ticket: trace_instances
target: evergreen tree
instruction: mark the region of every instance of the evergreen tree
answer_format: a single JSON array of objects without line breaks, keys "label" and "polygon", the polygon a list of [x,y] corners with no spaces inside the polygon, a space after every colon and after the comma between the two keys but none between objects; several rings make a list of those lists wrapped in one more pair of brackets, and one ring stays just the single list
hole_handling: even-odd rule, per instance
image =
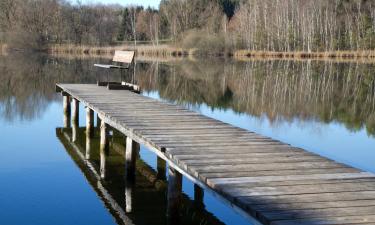
[{"label": "evergreen tree", "polygon": [[133,40],[133,36],[131,27],[132,27],[131,23],[130,12],[128,8],[125,8],[123,11],[122,16],[121,23],[118,34],[117,39],[119,41],[131,41]]}]

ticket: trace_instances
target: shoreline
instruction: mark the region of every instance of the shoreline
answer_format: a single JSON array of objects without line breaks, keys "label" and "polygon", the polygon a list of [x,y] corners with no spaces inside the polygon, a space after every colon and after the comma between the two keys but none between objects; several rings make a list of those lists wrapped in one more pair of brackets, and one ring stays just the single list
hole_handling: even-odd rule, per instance
[{"label": "shoreline", "polygon": [[[138,57],[149,58],[157,58],[165,61],[188,58],[196,60],[200,56],[206,56],[216,58],[221,58],[225,57],[240,61],[265,60],[316,60],[340,62],[350,62],[375,63],[375,50],[345,51],[319,52],[304,52],[300,51],[292,52],[256,51],[250,50],[238,50],[224,54],[225,53],[219,55],[209,54],[203,55],[197,54],[197,49],[186,49],[165,44],[156,46],[148,45],[140,45],[135,47],[130,45],[116,46],[108,46],[98,47],[81,45],[83,46],[71,45],[52,45],[48,47],[48,53],[52,55],[75,57],[112,57],[116,50],[135,50]],[[0,44],[0,54],[5,55],[9,52],[6,44]]]},{"label": "shoreline", "polygon": [[60,54],[83,55],[97,55],[95,56],[111,55],[112,56],[116,50],[131,50],[136,51],[138,55],[143,56],[168,57],[186,57],[192,53],[182,48],[175,47],[168,45],[161,45],[157,46],[147,45],[140,45],[135,47],[127,45],[121,46],[107,46],[101,47],[87,46],[81,45],[83,46],[71,45],[53,45],[48,48],[48,52],[52,54]]},{"label": "shoreline", "polygon": [[233,55],[236,58],[251,58],[255,57],[272,58],[298,59],[355,59],[364,58],[371,59],[375,59],[375,50],[369,50],[347,51],[340,51],[318,52],[306,52],[302,51],[286,52],[261,51],[250,50],[236,50]]}]

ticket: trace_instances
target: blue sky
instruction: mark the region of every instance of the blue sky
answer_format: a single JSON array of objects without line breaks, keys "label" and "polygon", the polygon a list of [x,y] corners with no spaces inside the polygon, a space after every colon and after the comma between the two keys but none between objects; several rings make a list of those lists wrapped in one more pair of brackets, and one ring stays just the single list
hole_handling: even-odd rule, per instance
[{"label": "blue sky", "polygon": [[[83,3],[95,3],[112,4],[116,4],[127,5],[141,5],[145,7],[146,7],[150,6],[154,8],[158,8],[159,6],[160,0],[82,0]],[[73,2],[76,0],[70,0]]]}]

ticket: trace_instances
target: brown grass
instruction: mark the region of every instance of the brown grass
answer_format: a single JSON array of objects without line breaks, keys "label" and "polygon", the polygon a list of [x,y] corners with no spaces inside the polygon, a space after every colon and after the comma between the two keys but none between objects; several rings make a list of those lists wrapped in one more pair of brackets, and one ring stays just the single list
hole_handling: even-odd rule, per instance
[{"label": "brown grass", "polygon": [[114,46],[98,47],[88,46],[80,45],[82,46],[72,45],[54,45],[49,48],[49,52],[53,54],[61,54],[84,55],[89,55],[93,56],[98,55],[113,55],[116,50],[135,50],[138,57],[140,56],[159,57],[186,57],[189,53],[188,51],[181,48],[178,48],[167,45],[152,46],[150,45],[129,46],[123,45],[125,46]]},{"label": "brown grass", "polygon": [[[193,48],[188,50],[183,48],[175,47],[168,45],[161,45],[157,46],[147,45],[140,45],[136,47],[128,45],[99,47],[80,45],[82,46],[72,45],[54,45],[49,48],[49,52],[55,55],[59,55],[79,57],[85,56],[90,57],[102,57],[109,58],[113,56],[115,50],[135,50],[137,53],[137,58],[143,58],[147,61],[157,59],[161,61],[171,61],[187,57],[193,61],[199,49]],[[375,50],[351,51],[316,52],[282,52],[262,51],[242,50],[238,50],[233,53],[227,55],[235,58],[234,59],[243,61],[252,60],[274,60],[272,59],[281,60],[326,60],[338,62],[352,62],[375,63]]]},{"label": "brown grass", "polygon": [[234,58],[252,58],[256,57],[271,58],[275,58],[298,59],[359,59],[363,58],[370,59],[375,59],[375,50],[348,51],[343,51],[321,52],[281,52],[263,51],[241,50],[237,50],[234,54]]},{"label": "brown grass", "polygon": [[0,55],[7,55],[7,51],[8,47],[6,44],[1,44],[0,42]]}]

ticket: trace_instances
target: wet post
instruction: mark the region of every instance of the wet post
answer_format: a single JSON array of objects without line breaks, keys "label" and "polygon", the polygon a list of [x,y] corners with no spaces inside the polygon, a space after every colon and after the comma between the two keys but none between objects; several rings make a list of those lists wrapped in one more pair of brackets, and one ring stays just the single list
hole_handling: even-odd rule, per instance
[{"label": "wet post", "polygon": [[94,111],[88,107],[86,109],[86,148],[85,157],[87,160],[90,159],[91,145],[91,141],[94,135]]},{"label": "wet post", "polygon": [[167,212],[168,224],[179,224],[179,207],[181,202],[182,182],[182,175],[178,171],[173,168],[169,166],[168,169],[168,192],[167,201],[168,199],[167,206]]},{"label": "wet post", "polygon": [[79,101],[77,99],[73,98],[72,101],[72,142],[76,142],[77,138],[77,134],[79,123]]},{"label": "wet post", "polygon": [[102,179],[105,179],[106,177],[106,160],[109,153],[109,132],[108,125],[102,120],[101,119],[100,136],[100,175]]},{"label": "wet post", "polygon": [[157,178],[160,180],[166,180],[166,161],[161,158],[158,155],[157,158]]},{"label": "wet post", "polygon": [[126,142],[125,161],[125,175],[127,180],[130,181],[134,181],[135,179],[136,156],[139,151],[140,147],[139,143],[135,142],[135,141],[128,137],[126,137]]},{"label": "wet post", "polygon": [[199,209],[203,209],[205,208],[204,203],[204,192],[203,187],[202,189],[199,185],[195,184],[194,185],[194,202],[195,206]]},{"label": "wet post", "polygon": [[64,128],[68,128],[72,125],[70,123],[71,117],[71,107],[70,98],[68,94],[63,92],[62,94],[63,96],[63,103],[64,119]]}]

